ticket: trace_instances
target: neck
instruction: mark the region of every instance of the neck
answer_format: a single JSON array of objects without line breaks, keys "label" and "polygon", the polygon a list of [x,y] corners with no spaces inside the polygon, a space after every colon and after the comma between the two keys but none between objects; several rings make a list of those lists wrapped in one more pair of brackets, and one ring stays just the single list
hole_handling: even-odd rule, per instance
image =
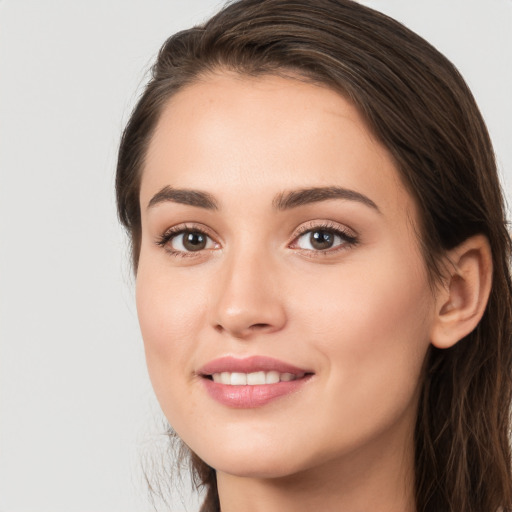
[{"label": "neck", "polygon": [[414,446],[412,436],[403,437],[399,440],[387,439],[333,460],[328,461],[318,466],[291,475],[274,478],[244,477],[232,475],[217,471],[217,481],[222,512],[236,512],[242,510],[246,512],[309,512],[313,510],[334,510],[342,512],[366,512],[370,510],[379,510],[379,512],[415,512],[414,487]]}]

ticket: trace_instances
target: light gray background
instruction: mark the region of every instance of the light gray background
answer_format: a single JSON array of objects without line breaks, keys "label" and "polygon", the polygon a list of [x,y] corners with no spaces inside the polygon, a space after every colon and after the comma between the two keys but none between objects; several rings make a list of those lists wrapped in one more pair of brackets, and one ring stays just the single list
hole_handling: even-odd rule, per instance
[{"label": "light gray background", "polygon": [[[223,3],[215,0],[0,0],[0,505],[1,512],[130,512],[152,510],[146,499],[139,458],[159,442],[158,412],[146,374],[133,297],[133,286],[124,236],[116,222],[113,188],[118,138],[151,62],[161,43],[173,32],[203,20]],[[510,198],[512,174],[512,0],[371,0],[363,2],[399,19],[429,40],[457,64],[469,83],[485,116],[494,142],[506,191]]]}]

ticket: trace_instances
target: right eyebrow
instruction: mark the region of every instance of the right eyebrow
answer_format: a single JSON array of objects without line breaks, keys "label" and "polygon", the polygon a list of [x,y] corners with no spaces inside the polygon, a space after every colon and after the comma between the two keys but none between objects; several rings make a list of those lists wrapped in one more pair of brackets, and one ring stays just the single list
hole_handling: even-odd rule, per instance
[{"label": "right eyebrow", "polygon": [[154,195],[148,203],[147,208],[150,208],[162,203],[171,202],[208,209],[209,210],[218,210],[218,204],[212,195],[206,192],[196,190],[184,189],[175,189],[170,186],[166,186]]}]

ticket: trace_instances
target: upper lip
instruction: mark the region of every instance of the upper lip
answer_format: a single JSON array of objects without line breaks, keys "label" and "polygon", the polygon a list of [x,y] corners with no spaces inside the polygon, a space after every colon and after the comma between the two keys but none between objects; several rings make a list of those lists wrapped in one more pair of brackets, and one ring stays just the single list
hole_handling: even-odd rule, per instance
[{"label": "upper lip", "polygon": [[215,373],[230,372],[251,373],[261,371],[276,371],[280,373],[290,373],[297,376],[312,372],[273,358],[265,356],[253,356],[245,358],[238,358],[231,356],[226,356],[210,361],[197,372],[202,376],[211,375]]}]

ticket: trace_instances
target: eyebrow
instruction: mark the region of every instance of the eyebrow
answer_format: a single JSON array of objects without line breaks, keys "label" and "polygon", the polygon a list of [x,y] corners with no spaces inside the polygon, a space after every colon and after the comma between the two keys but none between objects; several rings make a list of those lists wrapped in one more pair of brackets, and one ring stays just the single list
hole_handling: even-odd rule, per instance
[{"label": "eyebrow", "polygon": [[[274,208],[281,211],[295,208],[313,203],[334,199],[340,199],[354,201],[361,203],[375,210],[380,213],[378,206],[368,197],[354,190],[333,186],[328,187],[319,187],[307,188],[282,192],[276,195],[272,203]],[[219,210],[218,203],[212,195],[206,192],[188,189],[175,189],[167,185],[154,195],[149,202],[147,207],[150,208],[162,203],[171,202],[212,210]]]},{"label": "eyebrow", "polygon": [[217,210],[218,206],[216,201],[212,195],[206,192],[196,190],[182,189],[175,189],[167,185],[154,195],[149,202],[147,208],[150,208],[165,202],[172,202],[203,208],[210,210]]},{"label": "eyebrow", "polygon": [[327,187],[315,187],[289,191],[278,194],[273,201],[273,205],[276,209],[281,210],[291,209],[313,203],[334,199],[340,199],[354,201],[361,203],[376,210],[379,214],[381,212],[375,202],[368,197],[356,191],[340,187],[332,186]]}]

